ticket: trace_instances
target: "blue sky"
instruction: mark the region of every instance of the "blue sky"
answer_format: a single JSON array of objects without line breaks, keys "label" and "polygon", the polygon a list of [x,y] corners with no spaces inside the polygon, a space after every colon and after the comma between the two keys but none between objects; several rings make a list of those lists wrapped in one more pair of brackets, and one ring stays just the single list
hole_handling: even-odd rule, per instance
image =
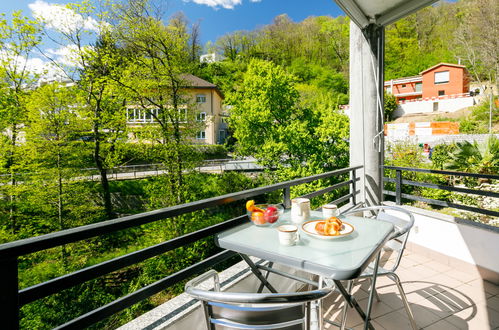
[{"label": "blue sky", "polygon": [[[182,10],[191,23],[200,21],[201,27],[201,39],[203,44],[209,40],[214,41],[219,37],[227,33],[239,30],[252,30],[260,26],[271,23],[275,16],[285,13],[294,21],[301,21],[309,16],[329,15],[335,17],[343,14],[333,0],[312,0],[306,1],[298,0],[189,0],[163,0],[168,15]],[[9,16],[12,11],[21,9],[26,15],[32,14],[28,4],[33,4],[37,0],[0,0],[0,12],[5,13]],[[64,0],[43,0],[48,4],[63,4],[69,2]]]},{"label": "blue sky", "polygon": [[[293,21],[298,22],[310,16],[328,15],[335,17],[343,14],[332,0],[313,0],[309,1],[297,0],[152,0],[160,3],[165,11],[165,19],[178,12],[183,12],[191,23],[200,22],[201,32],[200,40],[203,45],[209,41],[214,42],[218,38],[228,33],[239,30],[251,30],[270,23],[277,16],[281,14],[287,14]],[[6,14],[6,18],[10,21],[11,13],[16,10],[22,10],[24,15],[40,17],[44,19],[47,32],[53,36],[57,36],[58,31],[72,31],[77,28],[83,27],[88,31],[98,32],[100,23],[93,18],[86,18],[60,5],[70,2],[69,0],[0,0],[0,13]],[[45,56],[64,66],[74,67],[77,65],[74,55],[74,45],[57,44],[45,37],[41,46],[42,52],[36,50],[27,58],[10,54],[4,50],[5,55],[0,52],[0,56],[17,57],[17,63],[25,63],[28,70],[42,74],[44,79],[52,80],[65,76],[63,72]]]}]

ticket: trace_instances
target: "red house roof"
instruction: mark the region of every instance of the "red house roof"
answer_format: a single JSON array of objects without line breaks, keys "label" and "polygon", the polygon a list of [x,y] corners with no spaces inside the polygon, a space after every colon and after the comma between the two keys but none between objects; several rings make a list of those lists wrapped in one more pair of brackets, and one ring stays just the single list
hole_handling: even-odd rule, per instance
[{"label": "red house roof", "polygon": [[421,75],[438,67],[446,65],[444,66],[447,66],[456,67],[465,69],[467,68],[463,65],[447,63],[440,63],[438,64],[433,66],[419,73],[421,74]]}]

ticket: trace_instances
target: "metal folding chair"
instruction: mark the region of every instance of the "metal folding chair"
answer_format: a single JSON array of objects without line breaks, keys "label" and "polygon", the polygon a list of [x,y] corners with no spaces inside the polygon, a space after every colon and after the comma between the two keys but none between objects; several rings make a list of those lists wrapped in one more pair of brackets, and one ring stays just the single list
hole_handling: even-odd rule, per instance
[{"label": "metal folding chair", "polygon": [[[414,223],[414,216],[409,212],[403,208],[391,206],[374,206],[370,207],[359,208],[349,211],[343,214],[348,214],[362,212],[369,212],[373,213],[375,219],[391,222],[394,226],[395,230],[390,239],[383,247],[385,251],[389,250],[397,254],[394,263],[390,268],[378,267],[377,276],[386,276],[393,280],[396,284],[398,289],[411,324],[412,329],[416,330],[417,326],[415,320],[399,278],[395,272],[400,264],[407,241],[409,233]],[[371,278],[373,273],[373,265],[370,265],[358,278]],[[346,320],[346,312],[349,304],[345,304],[343,312],[342,328],[344,328]],[[404,218],[385,212],[388,210],[398,213],[396,215],[402,214]],[[374,287],[372,288],[378,301],[381,301]],[[348,290],[351,290],[352,284],[352,280],[348,285]]]},{"label": "metal folding chair", "polygon": [[[332,292],[331,287],[312,291],[289,293],[244,293],[224,292],[220,291],[220,285],[217,271],[211,270],[186,283],[185,288],[186,293],[202,302],[208,329],[277,329],[288,330],[309,329],[311,318],[311,305],[313,301],[321,300]],[[211,278],[214,280],[214,291],[199,288],[199,284]]]}]

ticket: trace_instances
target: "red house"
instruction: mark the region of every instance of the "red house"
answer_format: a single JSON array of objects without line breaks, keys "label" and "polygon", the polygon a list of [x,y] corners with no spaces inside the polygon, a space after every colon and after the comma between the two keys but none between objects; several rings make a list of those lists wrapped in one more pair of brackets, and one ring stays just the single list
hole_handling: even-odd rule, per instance
[{"label": "red house", "polygon": [[423,71],[417,76],[407,77],[395,79],[389,81],[385,81],[384,85],[387,92],[396,96],[398,102],[420,99],[432,98],[436,98],[444,96],[468,93],[470,80],[468,71],[465,66],[456,64],[441,63]]},{"label": "red house", "polygon": [[423,85],[423,91],[422,98],[468,93],[469,91],[469,85],[470,79],[469,74],[465,66],[461,65],[444,63],[440,63],[426,70],[421,72]]}]

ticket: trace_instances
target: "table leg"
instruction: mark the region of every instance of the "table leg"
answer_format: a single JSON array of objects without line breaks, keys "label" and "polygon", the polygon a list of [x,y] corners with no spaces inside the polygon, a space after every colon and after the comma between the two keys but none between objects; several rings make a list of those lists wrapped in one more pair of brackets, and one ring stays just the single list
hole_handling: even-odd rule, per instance
[{"label": "table leg", "polygon": [[[262,282],[259,287],[257,291],[257,293],[261,293],[262,292],[264,287],[264,283]],[[268,277],[270,273],[270,271],[267,271],[266,276],[265,274],[265,279],[268,280]],[[273,262],[269,262],[268,265],[269,268],[272,268],[273,266]]]},{"label": "table leg", "polygon": [[265,277],[256,266],[248,256],[243,254],[240,254],[240,255],[244,261],[248,264],[251,270],[264,285],[273,293],[277,293],[277,290],[269,283]]}]

